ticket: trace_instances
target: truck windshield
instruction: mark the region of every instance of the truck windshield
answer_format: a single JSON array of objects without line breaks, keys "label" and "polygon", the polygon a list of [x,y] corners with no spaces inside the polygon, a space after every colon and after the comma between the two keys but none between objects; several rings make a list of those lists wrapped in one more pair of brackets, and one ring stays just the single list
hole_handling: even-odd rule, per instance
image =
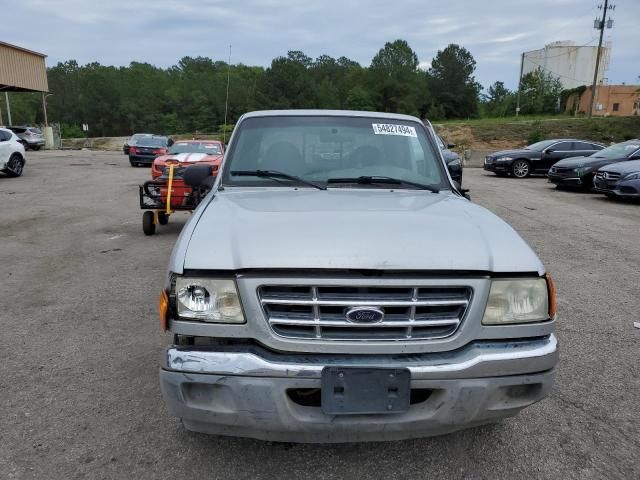
[{"label": "truck windshield", "polygon": [[[277,171],[318,185],[327,185],[331,188],[389,188],[391,184],[383,182],[359,182],[362,177],[389,177],[393,179],[439,188],[450,188],[438,156],[434,151],[421,124],[407,120],[371,117],[309,116],[266,116],[250,118],[242,121],[231,145],[223,176],[223,184],[233,186],[282,186],[283,182],[268,176],[249,176],[246,172],[257,171]],[[412,188],[408,185],[396,181],[392,188]],[[340,182],[329,181],[341,178]],[[352,178],[353,182],[343,181]]]}]

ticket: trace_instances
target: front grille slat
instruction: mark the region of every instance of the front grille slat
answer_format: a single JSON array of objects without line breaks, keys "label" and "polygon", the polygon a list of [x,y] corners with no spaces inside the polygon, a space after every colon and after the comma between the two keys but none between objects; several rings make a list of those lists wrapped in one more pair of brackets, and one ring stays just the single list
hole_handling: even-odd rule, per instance
[{"label": "front grille slat", "polygon": [[[307,305],[318,306],[354,306],[359,305],[374,306],[367,303],[368,300],[314,300],[271,298],[264,298],[261,300],[263,304],[286,305],[294,305],[303,306]],[[397,306],[456,306],[465,305],[469,302],[465,299],[443,299],[441,300],[417,300],[413,301],[379,300],[375,302],[375,306],[386,306],[392,307]]]},{"label": "front grille slat", "polygon": [[[303,285],[263,285],[258,287],[258,299],[270,327],[276,335],[292,339],[309,340],[366,341],[431,340],[449,337],[455,333],[463,320],[472,298],[472,288],[465,286],[441,287],[394,287]],[[383,319],[374,323],[356,322],[348,319],[346,314],[350,307],[375,308],[384,311]]]},{"label": "front grille slat", "polygon": [[461,321],[457,319],[414,320],[400,321],[373,324],[359,323],[350,323],[334,321],[295,319],[270,318],[269,321],[272,325],[285,325],[308,326],[333,327],[356,328],[386,328],[391,327],[395,328],[402,327],[413,327],[442,326],[458,325]]}]

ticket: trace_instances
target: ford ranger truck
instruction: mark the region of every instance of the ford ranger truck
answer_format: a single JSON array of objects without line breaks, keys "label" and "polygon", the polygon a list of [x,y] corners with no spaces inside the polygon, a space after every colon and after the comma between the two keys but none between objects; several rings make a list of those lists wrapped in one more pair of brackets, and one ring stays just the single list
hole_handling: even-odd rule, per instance
[{"label": "ford ranger truck", "polygon": [[211,189],[185,226],[172,252],[167,280],[160,299],[161,322],[171,341],[161,357],[160,385],[168,409],[190,431],[290,442],[353,442],[404,439],[442,434],[507,418],[550,394],[558,359],[553,282],[535,253],[509,225],[487,210],[471,202],[448,173],[431,126],[411,116],[371,112],[296,110],[250,112],[239,119],[215,183],[201,166],[192,166],[191,185],[208,182]]}]

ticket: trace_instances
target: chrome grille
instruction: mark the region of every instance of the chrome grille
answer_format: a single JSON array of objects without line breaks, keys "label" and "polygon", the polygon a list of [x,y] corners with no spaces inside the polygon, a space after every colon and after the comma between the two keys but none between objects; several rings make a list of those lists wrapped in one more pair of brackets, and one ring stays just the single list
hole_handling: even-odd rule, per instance
[{"label": "chrome grille", "polygon": [[616,180],[620,178],[622,174],[615,172],[609,172],[603,171],[605,172],[598,172],[596,175],[597,177],[602,178],[606,180]]},{"label": "chrome grille", "polygon": [[555,166],[551,168],[551,173],[564,174],[566,174],[573,173],[574,169],[573,168],[561,167],[555,167]]},{"label": "chrome grille", "polygon": [[[302,286],[288,285],[263,285],[258,288],[259,301],[270,327],[275,334],[286,338],[358,341],[403,340],[421,340],[445,338],[455,333],[463,319],[472,297],[472,288],[464,286],[422,286],[350,286],[306,285]],[[347,310],[353,307],[380,308],[384,313],[384,318],[377,323],[354,323],[346,318]]]}]

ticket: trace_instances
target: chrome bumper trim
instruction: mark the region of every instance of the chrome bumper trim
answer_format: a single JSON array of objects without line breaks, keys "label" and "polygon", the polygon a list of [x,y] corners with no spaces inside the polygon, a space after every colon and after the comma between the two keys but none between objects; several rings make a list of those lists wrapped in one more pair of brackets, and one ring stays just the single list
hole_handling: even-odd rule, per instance
[{"label": "chrome bumper trim", "polygon": [[165,351],[162,365],[163,369],[177,372],[259,377],[298,378],[321,378],[322,369],[329,365],[373,367],[406,367],[411,371],[412,379],[433,379],[474,378],[524,374],[542,372],[552,369],[558,361],[558,342],[554,334],[530,340],[476,342],[454,351],[438,353],[400,355],[303,355],[275,354],[265,349],[248,347],[242,350],[213,350],[200,347],[182,347],[170,346]]}]

